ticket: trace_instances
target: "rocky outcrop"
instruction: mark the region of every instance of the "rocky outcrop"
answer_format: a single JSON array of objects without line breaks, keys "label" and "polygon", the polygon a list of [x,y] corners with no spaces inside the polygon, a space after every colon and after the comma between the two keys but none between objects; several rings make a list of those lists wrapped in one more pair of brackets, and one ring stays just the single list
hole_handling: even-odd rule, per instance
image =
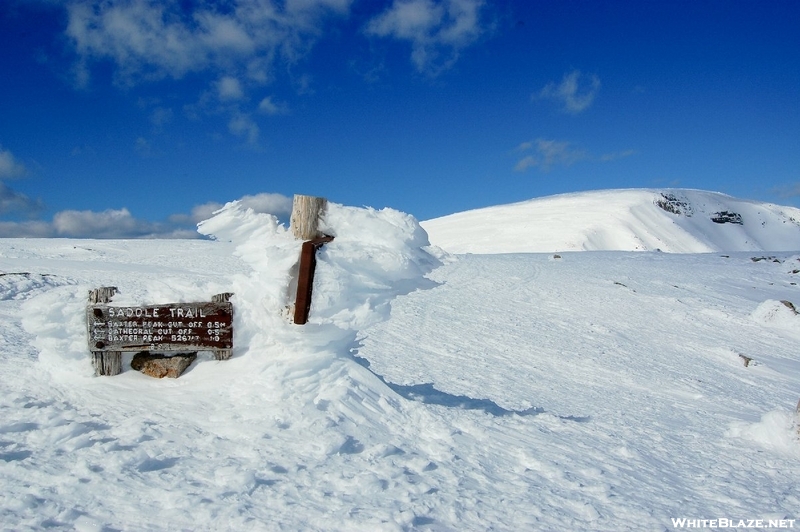
[{"label": "rocky outcrop", "polygon": [[733,224],[743,225],[743,220],[741,215],[737,213],[728,211],[720,211],[722,212],[717,212],[711,217],[711,221],[720,224],[730,223]]}]

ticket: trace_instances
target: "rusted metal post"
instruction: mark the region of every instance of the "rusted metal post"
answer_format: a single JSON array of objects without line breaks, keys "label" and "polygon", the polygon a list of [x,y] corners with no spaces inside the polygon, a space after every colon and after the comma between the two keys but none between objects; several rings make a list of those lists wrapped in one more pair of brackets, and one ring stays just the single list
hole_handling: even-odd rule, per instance
[{"label": "rusted metal post", "polygon": [[300,325],[307,323],[310,310],[314,277],[316,265],[316,252],[322,245],[333,240],[332,236],[325,236],[317,239],[304,242],[302,247],[300,261],[298,276],[298,282],[294,313],[294,323]]}]

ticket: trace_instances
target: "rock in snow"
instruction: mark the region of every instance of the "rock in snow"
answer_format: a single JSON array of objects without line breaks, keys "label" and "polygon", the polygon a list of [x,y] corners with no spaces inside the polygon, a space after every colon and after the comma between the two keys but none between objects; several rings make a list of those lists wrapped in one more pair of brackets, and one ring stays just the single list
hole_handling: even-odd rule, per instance
[{"label": "rock in snow", "polygon": [[197,356],[197,352],[183,353],[179,353],[169,356],[161,354],[154,354],[143,352],[134,355],[131,361],[131,368],[138,371],[155,378],[178,378],[194,361]]}]

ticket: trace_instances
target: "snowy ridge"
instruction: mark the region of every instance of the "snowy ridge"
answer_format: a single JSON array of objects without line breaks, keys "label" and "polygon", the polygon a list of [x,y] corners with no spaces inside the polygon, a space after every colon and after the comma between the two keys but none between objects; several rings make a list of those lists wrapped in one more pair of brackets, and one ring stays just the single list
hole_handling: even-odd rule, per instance
[{"label": "snowy ridge", "polygon": [[422,222],[433,243],[452,253],[498,253],[580,251],[587,250],[660,251],[682,253],[696,253],[722,251],[800,250],[800,209],[734,198],[720,193],[685,189],[624,189],[565,194],[458,213]]},{"label": "snowy ridge", "polygon": [[[672,517],[796,519],[800,445],[794,408],[800,383],[800,317],[785,301],[800,303],[800,255],[793,253],[662,254],[621,252],[447,256],[429,246],[427,235],[412,216],[390,209],[360,209],[330,204],[323,229],[337,238],[320,251],[309,325],[299,327],[288,322],[289,283],[301,247],[275,219],[231,203],[199,227],[215,241],[120,241],[0,240],[0,270],[59,280],[57,285],[8,285],[11,296],[0,301],[0,520],[9,530],[388,530],[670,530]],[[84,313],[88,289],[106,285],[120,287],[114,303],[128,305],[200,300],[223,291],[234,292],[234,357],[221,363],[205,352],[179,380],[154,380],[128,368],[115,378],[93,378],[87,349]]]}]

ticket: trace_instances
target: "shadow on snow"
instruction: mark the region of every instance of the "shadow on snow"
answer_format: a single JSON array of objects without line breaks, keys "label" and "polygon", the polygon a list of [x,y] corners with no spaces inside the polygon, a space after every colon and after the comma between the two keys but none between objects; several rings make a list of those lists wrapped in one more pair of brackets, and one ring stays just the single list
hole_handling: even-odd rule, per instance
[{"label": "shadow on snow", "polygon": [[[387,381],[384,377],[371,370],[370,363],[367,359],[354,355],[353,359],[371,372],[393,391],[406,399],[421,402],[425,404],[438,405],[453,408],[459,408],[467,410],[479,410],[498,417],[513,415],[530,416],[541,414],[546,411],[540,407],[534,407],[522,410],[515,410],[507,409],[488,399],[473,398],[468,396],[451,394],[436,389],[433,383],[429,383],[409,385],[400,385]],[[561,419],[578,422],[586,422],[590,420],[589,416],[556,416]]]}]

